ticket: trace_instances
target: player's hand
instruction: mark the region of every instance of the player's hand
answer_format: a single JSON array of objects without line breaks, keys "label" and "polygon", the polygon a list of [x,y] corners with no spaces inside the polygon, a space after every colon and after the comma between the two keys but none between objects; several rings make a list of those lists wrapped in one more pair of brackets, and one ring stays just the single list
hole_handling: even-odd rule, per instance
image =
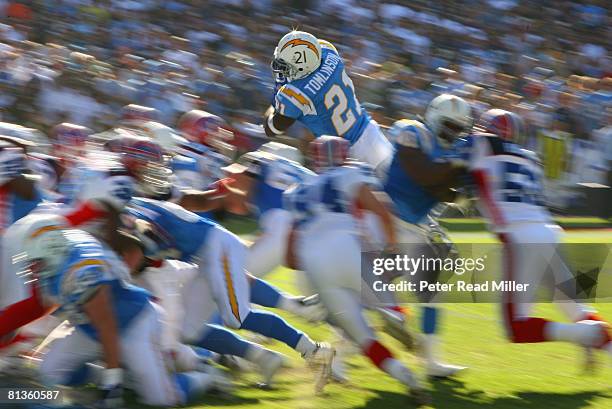
[{"label": "player's hand", "polygon": [[101,409],[119,408],[123,407],[123,388],[122,384],[123,378],[123,373],[121,368],[113,368],[111,369],[106,369],[102,375],[102,382],[100,386],[100,389],[102,393],[101,399],[96,403],[95,407]]}]

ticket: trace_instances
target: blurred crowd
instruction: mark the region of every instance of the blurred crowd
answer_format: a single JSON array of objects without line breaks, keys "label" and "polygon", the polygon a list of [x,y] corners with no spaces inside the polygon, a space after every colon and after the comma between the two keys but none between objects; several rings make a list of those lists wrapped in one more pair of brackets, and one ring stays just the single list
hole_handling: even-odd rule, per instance
[{"label": "blurred crowd", "polygon": [[0,88],[0,108],[3,120],[44,129],[65,120],[100,130],[114,123],[120,106],[130,102],[157,108],[165,124],[172,125],[180,113],[197,107],[219,115],[238,128],[258,121],[273,97],[273,80],[269,66],[276,41],[293,27],[308,31],[333,43],[347,62],[360,99],[382,125],[389,125],[394,119],[419,116],[431,98],[442,92],[456,93],[469,99],[477,113],[491,106],[517,111],[527,121],[529,142],[536,145],[541,134],[558,139],[592,141],[611,150],[612,61],[611,57],[612,17],[607,0],[441,0],[437,1],[315,0],[43,0],[19,1],[0,0]]}]

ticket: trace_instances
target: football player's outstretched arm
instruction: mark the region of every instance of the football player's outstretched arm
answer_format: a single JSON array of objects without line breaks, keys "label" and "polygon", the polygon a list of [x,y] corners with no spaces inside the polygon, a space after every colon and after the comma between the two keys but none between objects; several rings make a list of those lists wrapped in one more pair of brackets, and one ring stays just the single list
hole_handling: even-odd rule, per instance
[{"label": "football player's outstretched arm", "polygon": [[210,189],[205,191],[187,190],[183,192],[178,204],[190,211],[195,212],[207,212],[226,209],[234,196],[244,196],[244,192],[231,187],[234,182],[233,178],[225,178],[219,180],[212,185]]},{"label": "football player's outstretched arm", "polygon": [[395,227],[393,221],[393,217],[387,205],[377,198],[367,185],[363,184],[359,189],[358,193],[357,202],[360,209],[367,210],[375,214],[381,221],[388,247],[393,248],[397,245],[397,241]]},{"label": "football player's outstretched arm", "polygon": [[418,149],[402,146],[397,149],[399,150],[401,165],[405,172],[418,184],[430,193],[436,197],[441,193],[441,186],[448,188],[458,186],[460,182],[460,176],[466,173],[465,168],[454,164],[450,162],[435,162],[429,159],[423,152]]}]

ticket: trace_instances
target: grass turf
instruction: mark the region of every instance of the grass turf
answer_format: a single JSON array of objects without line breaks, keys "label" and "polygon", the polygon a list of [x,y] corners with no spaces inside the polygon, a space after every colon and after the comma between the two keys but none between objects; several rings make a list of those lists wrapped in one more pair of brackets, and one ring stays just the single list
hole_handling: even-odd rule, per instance
[{"label": "grass turf", "polygon": [[[445,358],[450,362],[469,366],[468,370],[455,380],[429,382],[435,408],[454,409],[485,408],[538,409],[612,408],[612,370],[609,356],[598,351],[600,366],[595,374],[585,374],[583,367],[583,351],[578,347],[561,343],[527,344],[509,344],[504,337],[497,304],[445,304],[442,325]],[[347,359],[350,381],[347,385],[329,384],[323,396],[314,396],[311,375],[297,354],[278,342],[268,346],[283,352],[290,358],[289,367],[282,371],[273,390],[261,390],[256,387],[257,374],[241,374],[237,379],[238,386],[234,397],[228,399],[204,398],[201,404],[189,407],[194,408],[217,406],[248,409],[289,408],[295,409],[350,408],[388,409],[413,407],[401,385],[375,368],[362,356],[354,355]],[[568,233],[565,240],[574,243],[612,243],[612,233],[603,231],[581,231]],[[292,323],[319,341],[333,338],[326,325],[314,326],[294,317],[288,317]],[[279,269],[267,278],[282,289],[298,293],[294,284],[293,273],[285,269]],[[411,367],[420,372],[419,362],[411,354],[404,352],[396,341],[383,334],[382,339]],[[493,236],[483,233],[453,233],[453,239],[459,243],[494,242]],[[541,316],[554,319],[562,319],[560,313],[550,304],[539,304],[535,311]],[[612,304],[599,304],[595,307],[604,315],[612,319]],[[416,328],[420,308],[414,306],[411,310],[411,327]],[[589,254],[579,254],[580,258],[589,259]],[[375,317],[371,317],[373,325],[379,325]]]},{"label": "grass turf", "polygon": [[[448,362],[470,366],[457,380],[435,381],[427,383],[433,395],[433,407],[447,409],[480,409],[485,408],[518,409],[566,409],[587,408],[612,409],[612,370],[609,357],[599,352],[598,356],[601,366],[596,374],[586,374],[583,369],[583,352],[579,347],[561,343],[529,344],[518,345],[508,343],[504,338],[497,304],[445,304],[441,323],[445,357]],[[258,379],[257,373],[241,373],[236,376],[236,389],[232,396],[225,398],[206,396],[188,407],[192,409],[210,407],[253,409],[342,409],[346,408],[379,409],[402,409],[414,407],[401,385],[374,367],[368,360],[357,354],[347,359],[350,382],[346,384],[329,384],[323,396],[314,396],[312,377],[299,355],[282,344],[275,342],[266,346],[284,353],[289,357],[288,367],[281,371],[273,390],[262,390],[255,385]],[[612,243],[612,233],[604,231],[577,231],[566,234],[566,240],[575,243]],[[287,314],[282,314],[293,324],[318,340],[331,340],[333,336],[326,325],[314,326]],[[297,293],[293,272],[286,269],[279,269],[266,278],[282,289]],[[382,333],[381,338],[404,362],[421,373],[419,362],[412,354],[405,352],[395,340]],[[482,232],[453,233],[452,238],[459,243],[494,243],[493,236]],[[538,304],[537,313],[548,318],[561,319],[561,315],[550,305]],[[612,304],[598,304],[597,307],[604,316],[612,320]],[[419,307],[412,307],[410,325],[415,329],[419,320]],[[248,231],[249,225],[238,223],[231,227],[242,233]],[[575,256],[588,261],[593,256],[588,252]],[[370,316],[373,326],[381,325],[374,316]],[[143,408],[131,399],[130,408]]]}]

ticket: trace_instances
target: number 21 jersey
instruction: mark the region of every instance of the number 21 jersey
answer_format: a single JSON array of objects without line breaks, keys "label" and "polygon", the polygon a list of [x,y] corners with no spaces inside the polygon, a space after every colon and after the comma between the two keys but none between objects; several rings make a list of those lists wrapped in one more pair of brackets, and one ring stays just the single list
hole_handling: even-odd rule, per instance
[{"label": "number 21 jersey", "polygon": [[322,48],[321,65],[312,73],[305,77],[286,84],[279,89],[275,96],[275,108],[277,112],[284,116],[292,118],[304,124],[315,136],[328,135],[340,136],[348,140],[352,145],[357,141],[364,131],[370,120],[368,113],[361,107],[357,99],[352,81],[347,74],[342,60],[334,46],[324,40],[319,40]]}]

